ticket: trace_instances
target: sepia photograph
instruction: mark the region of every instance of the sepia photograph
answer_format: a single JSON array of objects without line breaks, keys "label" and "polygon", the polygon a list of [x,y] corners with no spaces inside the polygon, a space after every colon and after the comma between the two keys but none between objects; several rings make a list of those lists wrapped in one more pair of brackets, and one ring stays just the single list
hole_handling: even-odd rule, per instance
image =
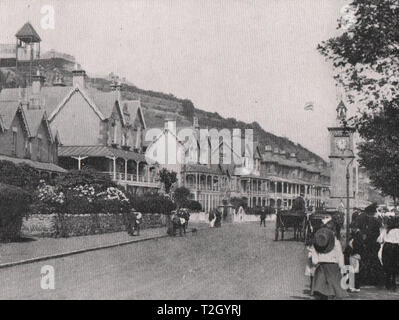
[{"label": "sepia photograph", "polygon": [[126,300],[151,301],[144,319],[172,316],[179,318],[248,318],[248,301],[281,300],[399,300],[397,289],[399,262],[399,0],[0,0],[0,300]]}]

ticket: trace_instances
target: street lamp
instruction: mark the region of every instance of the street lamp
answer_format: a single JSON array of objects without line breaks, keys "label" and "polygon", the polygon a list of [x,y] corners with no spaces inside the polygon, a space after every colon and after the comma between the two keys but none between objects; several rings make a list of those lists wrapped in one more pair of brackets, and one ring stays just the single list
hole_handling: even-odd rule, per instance
[{"label": "street lamp", "polygon": [[351,151],[352,155],[351,159],[348,163],[346,167],[346,244],[347,246],[349,242],[350,232],[350,175],[349,168],[353,162],[354,158],[355,158],[354,154],[352,150],[348,150]]}]

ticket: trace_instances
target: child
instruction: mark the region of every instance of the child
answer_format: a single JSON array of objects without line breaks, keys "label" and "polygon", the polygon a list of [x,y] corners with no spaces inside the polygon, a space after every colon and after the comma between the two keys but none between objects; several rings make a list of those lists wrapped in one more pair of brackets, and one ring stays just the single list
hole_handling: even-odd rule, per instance
[{"label": "child", "polygon": [[360,292],[360,286],[359,277],[360,265],[362,250],[362,241],[359,229],[353,229],[352,236],[344,252],[346,260],[350,263],[348,264],[353,267],[354,275],[354,288],[350,287],[349,290],[351,292]]},{"label": "child", "polygon": [[344,264],[344,258],[341,245],[339,241],[335,236],[333,231],[326,227],[322,227],[315,233],[313,243],[310,249],[310,254],[312,262],[316,266],[313,279],[312,288],[312,293],[321,299],[326,300],[330,298],[343,298],[347,296],[346,291],[341,286],[341,280],[342,278],[341,271]]},{"label": "child", "polygon": [[313,288],[312,290],[313,284],[313,280],[314,274],[316,267],[317,266],[312,263],[312,253],[311,255],[312,250],[312,246],[310,244],[306,246],[307,254],[307,263],[305,269],[305,276],[311,277],[310,278],[310,283],[309,288],[310,286],[311,295],[313,295]]}]

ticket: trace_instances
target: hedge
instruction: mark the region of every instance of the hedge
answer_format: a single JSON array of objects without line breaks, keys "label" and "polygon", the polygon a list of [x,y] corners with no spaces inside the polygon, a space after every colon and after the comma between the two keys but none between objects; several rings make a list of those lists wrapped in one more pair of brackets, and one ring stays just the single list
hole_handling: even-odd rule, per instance
[{"label": "hedge", "polygon": [[0,240],[5,241],[9,241],[18,239],[20,235],[20,231],[22,226],[23,217],[28,213],[29,209],[29,205],[32,199],[29,193],[20,188],[13,186],[0,183]]},{"label": "hedge", "polygon": [[130,199],[130,205],[137,211],[144,213],[156,213],[165,214],[169,215],[172,211],[176,209],[176,205],[169,197],[161,195],[155,194],[147,194],[140,196],[135,196],[131,195],[129,201]]},{"label": "hedge", "polygon": [[36,188],[42,178],[38,170],[31,167],[26,164],[15,164],[12,162],[4,160],[0,160],[0,183],[16,186],[28,190],[32,190]]}]

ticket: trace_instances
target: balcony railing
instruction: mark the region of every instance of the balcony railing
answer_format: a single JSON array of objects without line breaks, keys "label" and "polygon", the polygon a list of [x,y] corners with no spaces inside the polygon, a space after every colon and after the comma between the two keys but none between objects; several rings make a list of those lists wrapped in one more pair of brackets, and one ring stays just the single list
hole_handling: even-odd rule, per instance
[{"label": "balcony railing", "polygon": [[122,184],[126,184],[134,186],[138,186],[151,187],[159,188],[160,184],[157,178],[153,176],[139,175],[127,173],[127,174],[119,172],[115,172],[115,178],[113,172],[103,172],[105,173],[109,175],[110,175],[111,179],[117,182]]}]

